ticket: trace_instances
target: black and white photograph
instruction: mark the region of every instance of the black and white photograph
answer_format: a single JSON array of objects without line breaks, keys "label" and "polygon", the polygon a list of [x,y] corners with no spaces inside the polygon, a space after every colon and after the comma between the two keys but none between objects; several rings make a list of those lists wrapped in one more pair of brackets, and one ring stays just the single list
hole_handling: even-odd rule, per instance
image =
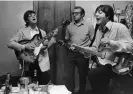
[{"label": "black and white photograph", "polygon": [[120,0],[4,0],[0,0],[0,67],[0,94],[133,94],[133,28],[133,0],[124,0],[126,1]]}]

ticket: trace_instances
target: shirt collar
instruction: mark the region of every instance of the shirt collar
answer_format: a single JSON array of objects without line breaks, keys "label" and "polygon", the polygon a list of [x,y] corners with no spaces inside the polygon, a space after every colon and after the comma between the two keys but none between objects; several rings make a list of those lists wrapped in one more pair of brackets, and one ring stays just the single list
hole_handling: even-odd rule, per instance
[{"label": "shirt collar", "polygon": [[113,24],[110,20],[109,23],[108,21],[106,25],[105,26],[109,29],[107,30],[111,30],[112,24]]},{"label": "shirt collar", "polygon": [[73,24],[79,27],[85,24],[83,23],[85,22],[83,18],[83,20],[77,24],[74,22]]},{"label": "shirt collar", "polygon": [[113,24],[110,20],[109,22],[107,22],[103,29],[99,26],[99,30],[103,31],[107,30],[105,31],[109,30],[110,31],[112,27],[112,23]]},{"label": "shirt collar", "polygon": [[38,32],[38,28],[37,25],[35,29],[32,29],[31,27],[27,27],[31,30],[33,30]]}]

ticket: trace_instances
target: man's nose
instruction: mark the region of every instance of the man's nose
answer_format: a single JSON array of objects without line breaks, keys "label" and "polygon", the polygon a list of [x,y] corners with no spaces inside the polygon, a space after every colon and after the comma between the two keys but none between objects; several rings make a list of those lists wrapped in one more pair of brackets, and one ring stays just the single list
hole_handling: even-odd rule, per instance
[{"label": "man's nose", "polygon": [[36,17],[31,17],[34,19],[36,19]]},{"label": "man's nose", "polygon": [[95,13],[95,17],[98,17],[98,13]]},{"label": "man's nose", "polygon": [[73,14],[74,18],[76,15],[77,14]]}]

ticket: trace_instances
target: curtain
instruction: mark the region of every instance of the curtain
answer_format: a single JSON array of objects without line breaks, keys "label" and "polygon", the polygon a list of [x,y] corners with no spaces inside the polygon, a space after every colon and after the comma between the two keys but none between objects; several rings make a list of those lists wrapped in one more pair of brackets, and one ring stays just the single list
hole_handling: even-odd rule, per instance
[{"label": "curtain", "polygon": [[[38,27],[42,29],[48,33],[52,31],[53,30],[58,27],[59,33],[58,31],[57,39],[62,40],[64,39],[65,33],[65,28],[61,27],[61,24],[66,20],[72,21],[71,20],[71,12],[73,9],[75,5],[75,2],[73,1],[33,1],[33,9],[37,12],[38,22]],[[48,49],[49,53],[51,68],[50,72],[51,74],[51,79],[54,84],[64,84],[63,76],[64,72],[64,63],[67,61],[65,57],[66,57],[66,51],[65,47],[61,46],[57,46],[57,44],[53,45],[51,45],[53,46]]]},{"label": "curtain", "polygon": [[133,38],[133,5],[130,3],[126,6],[125,11],[125,16],[129,30],[130,33]]}]

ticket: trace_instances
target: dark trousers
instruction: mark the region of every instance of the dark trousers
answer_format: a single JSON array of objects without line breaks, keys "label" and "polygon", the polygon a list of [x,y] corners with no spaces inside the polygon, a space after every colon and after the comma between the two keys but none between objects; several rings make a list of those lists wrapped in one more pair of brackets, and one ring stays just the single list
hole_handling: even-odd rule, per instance
[{"label": "dark trousers", "polygon": [[65,62],[65,68],[64,66],[65,70],[65,84],[68,90],[72,92],[74,92],[75,80],[74,81],[75,77],[75,67],[77,67],[79,75],[79,94],[84,94],[86,87],[86,80],[88,69],[88,59],[84,58],[84,57],[81,53],[77,52],[73,52],[68,50],[67,55],[67,60],[69,61]]},{"label": "dark trousers", "polygon": [[39,66],[38,63],[31,63],[29,66],[29,71],[27,71],[25,76],[31,77],[31,81],[34,76],[34,71],[36,68],[37,72],[37,79],[40,85],[44,85],[48,84],[48,83],[50,80],[50,75],[48,71],[44,72],[41,71]]},{"label": "dark trousers", "polygon": [[108,94],[108,90],[110,79],[118,75],[112,71],[112,66],[110,65],[104,65],[106,66],[101,66],[97,68],[90,70],[88,74],[88,78],[93,92],[95,93],[93,94]]}]

